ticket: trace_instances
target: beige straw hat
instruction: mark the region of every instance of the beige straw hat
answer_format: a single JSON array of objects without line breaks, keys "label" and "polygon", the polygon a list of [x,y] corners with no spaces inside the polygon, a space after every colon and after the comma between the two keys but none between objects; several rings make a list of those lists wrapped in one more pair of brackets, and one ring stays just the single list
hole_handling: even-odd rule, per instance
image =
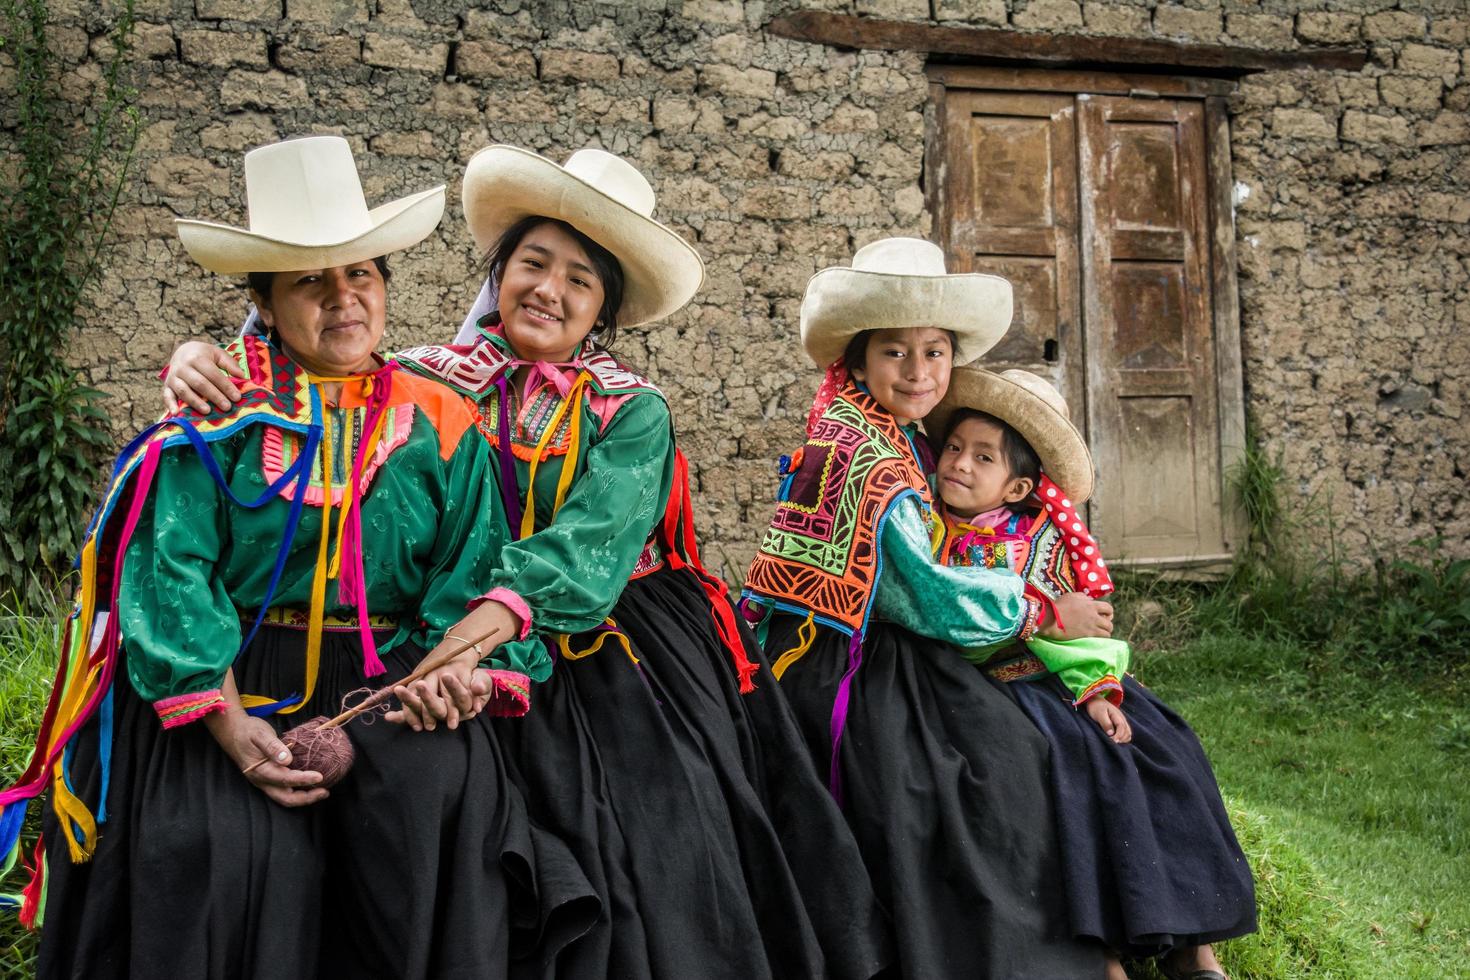
[{"label": "beige straw hat", "polygon": [[526,149],[498,143],[476,152],[466,167],[463,196],[466,219],[479,250],[489,251],[501,234],[522,218],[538,215],[565,221],[613,254],[623,270],[625,286],[618,324],[632,326],[665,318],[689,303],[704,281],[704,265],[697,252],[675,232],[652,218],[656,197],[647,179],[625,159],[599,149],[586,148],[573,153],[563,166]]},{"label": "beige straw hat", "polygon": [[831,267],[818,271],[808,282],[799,317],[802,343],[818,366],[825,369],[842,354],[852,337],[863,330],[936,327],[954,331],[957,339],[954,363],[961,366],[979,358],[1002,338],[1011,323],[1013,303],[1011,284],[1003,278],[982,274],[948,274],[942,249],[923,239],[896,237],[874,242],[855,252],[851,267]]},{"label": "beige straw hat", "polygon": [[1078,504],[1089,498],[1093,490],[1093,463],[1086,442],[1069,419],[1068,407],[1063,397],[1050,382],[1030,372],[1013,368],[997,374],[980,368],[957,368],[952,372],[949,389],[944,399],[925,419],[925,429],[936,438],[944,431],[951,414],[962,407],[982,411],[1006,422],[1022,435],[1037,453],[1044,473]]},{"label": "beige straw hat", "polygon": [[237,275],[253,272],[277,272],[336,267],[369,260],[414,245],[432,233],[442,217],[446,194],[443,185],[368,210],[349,143],[337,136],[314,136],[269,144],[246,153],[244,161],[249,227],[245,229],[206,221],[180,219],[175,223],[183,245],[193,258],[212,272]]}]

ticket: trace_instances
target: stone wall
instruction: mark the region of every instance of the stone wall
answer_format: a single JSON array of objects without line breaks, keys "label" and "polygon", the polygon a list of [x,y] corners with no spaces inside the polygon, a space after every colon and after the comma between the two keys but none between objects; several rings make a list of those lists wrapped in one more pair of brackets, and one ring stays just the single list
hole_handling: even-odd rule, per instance
[{"label": "stone wall", "polygon": [[[1470,15],[1460,0],[1191,0],[1186,4],[1029,0],[858,0],[857,4],[654,0],[618,3],[484,2],[469,11],[441,0],[138,0],[135,77],[145,120],[134,177],[117,223],[119,237],[79,352],[123,429],[141,425],[156,408],[156,368],[181,338],[228,335],[243,313],[240,292],[190,263],[171,229],[178,215],[243,223],[240,153],[262,141],[322,131],[351,140],[373,202],[445,181],[452,205],[437,236],[398,260],[390,307],[390,344],[448,339],[476,291],[475,261],[457,204],[461,166],[476,149],[495,140],[525,145],[557,158],[590,143],[632,157],[657,186],[660,216],[694,241],[708,263],[709,282],[692,307],[664,324],[624,333],[619,352],[666,388],[695,474],[697,513],[710,564],[737,579],[771,510],[775,455],[794,446],[818,376],[799,351],[796,314],[806,277],[880,235],[929,231],[921,177],[927,89],[922,54],[842,51],[776,38],[762,31],[771,16],[798,7],[1045,32],[1180,39],[1281,49],[1344,43],[1371,48],[1371,65],[1358,73],[1284,72],[1247,77],[1231,103],[1248,410],[1269,448],[1282,452],[1292,494],[1333,502],[1350,548],[1362,548],[1364,526],[1385,530],[1396,540],[1438,532],[1470,554],[1470,510],[1463,477],[1470,460],[1465,388],[1470,371],[1470,154]],[[55,43],[67,62],[67,95],[81,106],[96,83],[107,9],[85,0],[54,0]]]}]

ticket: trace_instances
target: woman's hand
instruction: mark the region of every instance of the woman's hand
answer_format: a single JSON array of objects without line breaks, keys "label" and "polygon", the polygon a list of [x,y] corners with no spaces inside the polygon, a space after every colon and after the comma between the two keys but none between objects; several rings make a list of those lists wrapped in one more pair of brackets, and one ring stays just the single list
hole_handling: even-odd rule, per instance
[{"label": "woman's hand", "polygon": [[393,689],[401,707],[384,715],[387,720],[407,725],[415,731],[433,731],[441,721],[451,730],[475,717],[485,705],[491,689],[488,672],[477,668],[479,655],[472,649],[409,685],[398,685]]},{"label": "woman's hand", "polygon": [[478,641],[448,663],[409,685],[398,685],[393,690],[402,707],[386,714],[386,720],[409,725],[415,731],[434,730],[441,721],[452,730],[475,716],[484,708],[493,690],[493,684],[487,671],[476,669],[478,663],[502,642],[518,634],[521,627],[521,618],[499,601],[485,601],[447,631],[444,639],[425,656],[426,660],[465,646],[466,641]]},{"label": "woman's hand", "polygon": [[209,412],[212,406],[221,411],[229,409],[241,396],[236,386],[229,380],[230,375],[244,380],[247,376],[237,361],[215,345],[198,341],[186,341],[177,348],[170,359],[163,387],[165,410],[171,414],[178,410],[181,403],[201,412]]},{"label": "woman's hand", "polygon": [[1084,708],[1091,719],[1117,744],[1126,744],[1132,741],[1131,726],[1121,709],[1102,697],[1094,697],[1084,703]]},{"label": "woman's hand", "polygon": [[208,714],[202,721],[224,751],[241,771],[268,759],[246,774],[245,778],[264,792],[267,797],[282,806],[295,807],[310,805],[326,798],[329,791],[318,785],[323,778],[319,772],[289,769],[291,754],[270,725],[262,719],[251,717],[237,706],[232,706],[225,711]]},{"label": "woman's hand", "polygon": [[1084,637],[1110,637],[1113,629],[1113,608],[1109,603],[1092,599],[1082,593],[1065,593],[1054,600],[1054,608],[1044,624],[1036,631],[1042,636],[1050,639],[1063,640]]}]

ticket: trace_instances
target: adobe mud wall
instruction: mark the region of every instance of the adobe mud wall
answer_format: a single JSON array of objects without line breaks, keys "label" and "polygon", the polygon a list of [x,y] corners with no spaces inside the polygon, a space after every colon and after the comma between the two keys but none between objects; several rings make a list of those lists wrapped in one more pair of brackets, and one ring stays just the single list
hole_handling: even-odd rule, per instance
[{"label": "adobe mud wall", "polygon": [[[242,318],[243,295],[187,260],[172,230],[178,215],[244,223],[240,154],[258,143],[313,132],[338,132],[352,141],[371,202],[447,182],[452,206],[437,236],[396,261],[390,305],[390,346],[450,338],[477,289],[474,257],[458,206],[458,178],[469,155],[491,141],[514,142],[560,158],[589,143],[632,157],[656,183],[659,215],[694,241],[708,263],[709,282],[692,307],[665,323],[622,335],[620,352],[667,391],[695,475],[698,518],[709,564],[738,580],[770,511],[776,455],[795,446],[817,377],[796,341],[798,303],[807,276],[877,236],[929,232],[921,178],[927,87],[922,54],[842,51],[771,37],[761,30],[773,15],[799,8],[1084,35],[1168,38],[1272,48],[1351,43],[1372,50],[1364,72],[1277,72],[1245,78],[1231,103],[1247,410],[1270,450],[1282,452],[1292,498],[1331,499],[1349,547],[1440,533],[1458,554],[1470,554],[1469,425],[1465,416],[1470,354],[1470,16],[1461,0],[1193,0],[1186,4],[1033,0],[860,0],[855,4],[653,0],[620,3],[484,2],[473,8],[432,0],[140,0],[134,73],[144,120],[134,177],[116,223],[119,236],[78,351],[122,431],[140,426],[157,410],[156,370],[179,339],[230,334]],[[71,102],[83,107],[98,80],[108,8],[83,0],[55,0],[54,33]],[[0,54],[0,92],[11,69]]]}]

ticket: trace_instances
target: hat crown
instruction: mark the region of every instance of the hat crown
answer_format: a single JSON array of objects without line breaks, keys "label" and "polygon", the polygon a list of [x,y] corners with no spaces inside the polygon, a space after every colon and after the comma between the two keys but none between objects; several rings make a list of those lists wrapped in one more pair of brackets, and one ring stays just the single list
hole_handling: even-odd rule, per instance
[{"label": "hat crown", "polygon": [[584,148],[573,153],[565,162],[564,169],[603,194],[644,217],[651,217],[655,204],[655,195],[652,187],[642,173],[631,164],[619,156],[597,148]]},{"label": "hat crown", "polygon": [[369,232],[373,227],[350,146],[344,138],[332,136],[319,136],[289,140],[257,148],[246,154],[244,163],[250,233],[307,246],[329,244],[349,240]]},{"label": "hat crown", "polygon": [[905,276],[947,276],[943,251],[938,245],[923,239],[900,237],[890,237],[873,242],[856,251],[851,264],[854,270]]},{"label": "hat crown", "polygon": [[1000,377],[1021,387],[1044,402],[1064,419],[1071,420],[1068,406],[1062,394],[1050,381],[1031,372],[1019,369],[1010,369],[999,373]]}]

